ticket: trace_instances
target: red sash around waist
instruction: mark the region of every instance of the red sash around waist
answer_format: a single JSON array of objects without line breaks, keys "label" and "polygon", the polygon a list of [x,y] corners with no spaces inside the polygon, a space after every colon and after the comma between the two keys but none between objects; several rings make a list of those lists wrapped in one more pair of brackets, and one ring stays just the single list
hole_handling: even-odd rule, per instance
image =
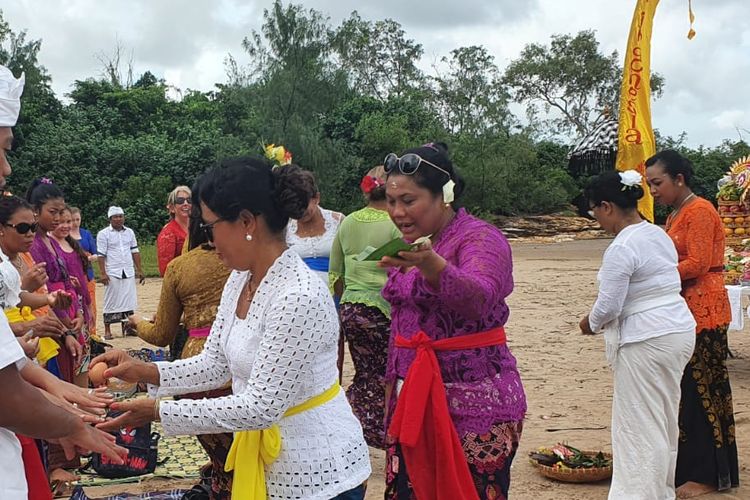
[{"label": "red sash around waist", "polygon": [[190,329],[188,332],[189,337],[198,338],[204,338],[208,337],[211,329],[210,325],[206,327]]},{"label": "red sash around waist", "polygon": [[479,348],[506,344],[505,328],[499,327],[483,332],[433,341],[422,330],[409,340],[397,335],[394,346],[416,350],[416,356],[408,371],[387,433],[400,443],[408,474],[417,498],[421,500],[474,500],[478,497],[459,438],[450,416],[443,380],[435,352]]}]

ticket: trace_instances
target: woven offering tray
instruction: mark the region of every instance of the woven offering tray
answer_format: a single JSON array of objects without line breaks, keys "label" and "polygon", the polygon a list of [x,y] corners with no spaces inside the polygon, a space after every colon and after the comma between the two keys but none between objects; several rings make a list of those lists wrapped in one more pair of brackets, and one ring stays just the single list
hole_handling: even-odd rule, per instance
[{"label": "woven offering tray", "polygon": [[[563,482],[579,483],[596,482],[608,479],[612,476],[612,454],[598,451],[578,450],[569,446],[563,445],[564,448],[572,450],[580,456],[586,457],[591,459],[598,458],[600,462],[602,458],[609,464],[605,466],[577,467],[568,467],[562,460],[554,465],[546,465],[539,462],[539,457],[550,450],[542,449],[529,453],[531,464],[535,466],[540,473],[546,477]],[[561,445],[557,445],[553,450]]]}]

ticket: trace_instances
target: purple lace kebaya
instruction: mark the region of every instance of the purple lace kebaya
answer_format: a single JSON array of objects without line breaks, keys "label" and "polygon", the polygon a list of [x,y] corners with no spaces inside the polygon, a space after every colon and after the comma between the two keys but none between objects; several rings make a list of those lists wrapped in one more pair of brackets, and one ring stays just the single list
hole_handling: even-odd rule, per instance
[{"label": "purple lace kebaya", "polygon": [[[434,340],[482,332],[506,324],[510,311],[505,301],[513,289],[511,248],[499,229],[460,210],[433,244],[434,250],[448,261],[448,265],[441,274],[439,290],[432,289],[417,268],[408,271],[392,270],[382,294],[392,307],[392,323],[386,375],[388,383],[405,377],[416,351],[393,346],[396,334],[409,339],[421,330]],[[525,396],[515,359],[506,344],[484,348],[437,353],[446,390],[450,412],[459,436],[469,432],[486,434],[494,423],[523,420],[527,408]]]}]

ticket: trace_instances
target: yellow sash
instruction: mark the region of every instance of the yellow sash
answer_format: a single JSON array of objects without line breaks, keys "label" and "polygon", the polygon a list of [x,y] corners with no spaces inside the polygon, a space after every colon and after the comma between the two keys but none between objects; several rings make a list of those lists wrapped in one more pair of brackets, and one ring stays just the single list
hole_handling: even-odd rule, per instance
[{"label": "yellow sash", "polygon": [[[59,344],[50,338],[46,337],[40,337],[39,342],[39,352],[37,355],[37,359],[40,364],[43,365],[58,354],[60,348]],[[4,311],[9,323],[16,323],[24,321],[33,321],[37,317],[33,315],[30,307],[25,306],[21,308],[17,307],[9,308]]]},{"label": "yellow sash", "polygon": [[[267,496],[265,481],[265,465],[270,465],[279,456],[281,449],[281,434],[278,424],[274,425],[268,429],[236,432],[225,465],[225,471],[234,471],[231,500],[265,500]],[[329,389],[297,406],[291,408],[284,413],[284,417],[295,415],[324,404],[337,396],[340,390],[339,382],[335,382]]]}]

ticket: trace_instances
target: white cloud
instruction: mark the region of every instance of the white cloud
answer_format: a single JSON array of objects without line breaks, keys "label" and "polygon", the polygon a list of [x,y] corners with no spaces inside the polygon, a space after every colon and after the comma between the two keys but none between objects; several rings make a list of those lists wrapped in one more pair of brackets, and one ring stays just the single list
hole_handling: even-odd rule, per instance
[{"label": "white cloud", "polygon": [[[118,40],[132,54],[136,73],[148,70],[175,86],[209,91],[215,83],[226,81],[223,62],[228,52],[242,60],[241,40],[253,29],[260,29],[263,9],[271,7],[271,0],[250,3],[239,0],[221,0],[212,3],[169,0],[102,1],[98,0],[16,0],[3,6],[3,14],[14,30],[27,29],[29,37],[44,39],[40,59],[52,74],[54,90],[60,95],[68,92],[74,80],[99,75],[102,69],[96,54],[110,53]],[[715,145],[726,137],[734,137],[732,119],[743,120],[745,128],[750,114],[750,56],[750,3],[746,0],[717,0],[695,4],[697,37],[688,42],[687,2],[660,2],[655,19],[652,50],[652,67],[666,78],[665,96],[653,103],[653,123],[663,134],[675,136],[686,130],[689,144]],[[537,0],[520,2],[512,0],[414,0],[384,0],[366,3],[325,0],[305,0],[303,6],[323,11],[335,27],[356,8],[362,17],[373,20],[392,18],[402,24],[408,36],[424,45],[425,55],[419,66],[429,71],[432,64],[457,46],[485,45],[501,68],[506,66],[528,42],[547,43],[551,34],[574,33],[586,29],[595,29],[603,51],[623,53],[633,12],[633,2],[608,2],[604,9],[601,0]]]},{"label": "white cloud", "polygon": [[743,126],[750,126],[750,120],[748,120],[747,112],[742,110],[735,109],[731,110],[725,110],[712,118],[711,119],[711,123],[722,129],[730,129],[743,128]]}]

